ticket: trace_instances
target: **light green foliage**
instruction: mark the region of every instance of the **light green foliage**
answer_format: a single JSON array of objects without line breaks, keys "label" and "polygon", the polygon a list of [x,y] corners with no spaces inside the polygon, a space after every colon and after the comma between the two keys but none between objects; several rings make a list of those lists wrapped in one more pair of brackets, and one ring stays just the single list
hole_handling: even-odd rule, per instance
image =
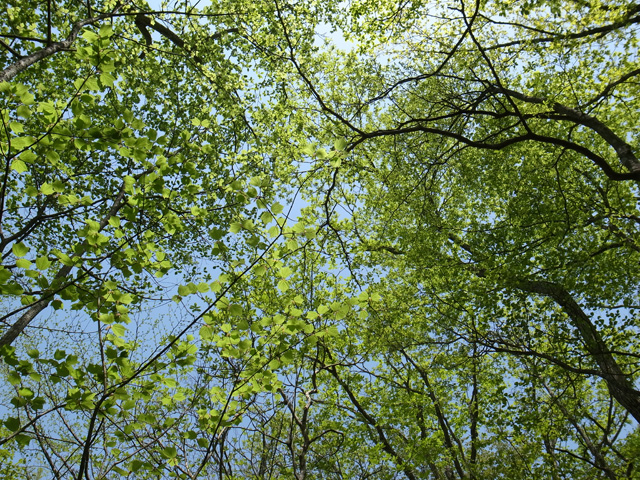
[{"label": "light green foliage", "polygon": [[638,383],[638,283],[640,263],[638,185],[640,179],[637,35],[640,7],[630,3],[352,1],[284,2],[229,1],[152,3],[10,0],[0,24],[0,178],[0,355],[0,471],[8,478],[276,478],[323,479],[638,478],[640,399]]}]

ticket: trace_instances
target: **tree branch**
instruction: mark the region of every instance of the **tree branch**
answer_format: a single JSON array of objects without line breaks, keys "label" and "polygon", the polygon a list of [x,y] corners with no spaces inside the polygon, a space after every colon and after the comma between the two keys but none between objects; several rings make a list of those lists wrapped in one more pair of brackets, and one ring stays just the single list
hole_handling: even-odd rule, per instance
[{"label": "tree branch", "polygon": [[[557,102],[552,102],[545,98],[529,96],[520,92],[497,86],[491,86],[490,90],[497,91],[506,95],[531,104],[542,104],[550,105],[553,110],[565,116],[565,118],[573,122],[587,127],[595,132],[616,151],[621,164],[633,173],[640,172],[640,163],[628,143],[621,138],[597,118],[576,109],[568,107]],[[630,72],[628,79],[636,72]]]},{"label": "tree branch", "polygon": [[5,69],[0,74],[0,82],[9,82],[18,74],[25,70],[30,66],[58,52],[69,49],[76,39],[79,33],[85,26],[93,24],[101,20],[112,16],[113,12],[76,22],[72,27],[71,32],[67,38],[63,41],[58,42],[54,42],[35,52],[20,59]]},{"label": "tree branch", "polygon": [[600,334],[587,315],[569,293],[560,285],[546,281],[518,280],[514,286],[520,290],[549,297],[555,301],[564,311],[578,330],[588,352],[593,358],[599,367],[601,376],[605,381],[612,396],[640,423],[640,392],[634,389],[633,384],[619,366]]},{"label": "tree branch", "polygon": [[[593,36],[599,38],[611,32],[624,27],[635,24],[640,23],[640,16],[632,16],[640,12],[640,4],[635,4],[630,7],[627,13],[627,18],[607,25],[573,33],[564,33],[551,34],[545,37],[521,40],[516,40],[494,45],[486,48],[486,50],[494,50],[524,44],[541,44],[561,40],[576,40]],[[513,25],[505,22],[497,22],[489,19],[490,23]]]},{"label": "tree branch", "polygon": [[390,455],[394,459],[396,463],[403,471],[409,480],[416,480],[416,477],[412,470],[407,466],[396,450],[392,446],[383,430],[376,419],[368,412],[356,397],[354,393],[347,383],[339,375],[335,365],[326,368],[329,372],[342,387],[352,403],[362,417],[363,421],[375,430],[380,441],[382,449]]},{"label": "tree branch", "polygon": [[576,152],[589,159],[600,168],[605,175],[612,180],[620,181],[627,180],[635,180],[640,181],[640,169],[625,173],[615,171],[605,159],[583,146],[567,140],[529,132],[494,143],[483,140],[474,140],[464,135],[440,128],[431,127],[424,125],[418,125],[410,127],[391,129],[382,129],[371,132],[364,132],[349,146],[348,151],[352,150],[360,143],[368,139],[385,136],[398,135],[417,132],[431,133],[437,135],[454,139],[475,148],[498,151],[506,148],[512,145],[528,141],[537,141],[562,147]]},{"label": "tree branch", "polygon": [[[24,330],[37,315],[48,306],[55,292],[48,291],[44,293],[42,297],[37,301],[8,329],[0,339],[0,347],[11,344]],[[123,184],[112,206],[109,211],[100,222],[99,231],[105,228],[112,216],[115,216],[120,209],[124,205],[125,193],[125,186]],[[53,281],[67,277],[70,273],[73,267],[69,265],[63,265],[55,276]]]}]

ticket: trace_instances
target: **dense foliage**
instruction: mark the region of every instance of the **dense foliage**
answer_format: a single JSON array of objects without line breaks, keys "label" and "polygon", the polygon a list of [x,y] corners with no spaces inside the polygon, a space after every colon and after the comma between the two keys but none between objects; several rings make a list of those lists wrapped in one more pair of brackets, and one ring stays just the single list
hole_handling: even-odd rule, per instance
[{"label": "dense foliage", "polygon": [[329,479],[640,478],[640,297],[640,191],[640,124],[638,38],[640,4],[611,1],[347,1],[222,0],[164,3],[127,0],[10,0],[0,20],[0,256],[0,382],[0,472],[7,478],[109,479],[114,478]]}]

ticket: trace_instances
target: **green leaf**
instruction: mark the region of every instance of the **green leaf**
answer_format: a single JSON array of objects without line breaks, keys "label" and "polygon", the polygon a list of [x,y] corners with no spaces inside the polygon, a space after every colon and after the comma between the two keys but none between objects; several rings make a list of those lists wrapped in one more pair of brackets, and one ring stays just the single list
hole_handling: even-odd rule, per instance
[{"label": "green leaf", "polygon": [[82,37],[90,43],[95,43],[99,40],[99,36],[95,33],[92,31],[87,29],[82,33]]},{"label": "green leaf", "polygon": [[86,80],[85,84],[84,84],[86,89],[90,91],[97,91],[101,90],[101,89],[96,78],[95,77],[91,77]]},{"label": "green leaf", "polygon": [[14,437],[15,440],[21,448],[24,448],[28,447],[30,443],[33,439],[34,438],[30,436],[25,434],[19,434]]},{"label": "green leaf", "polygon": [[50,195],[56,192],[55,191],[53,184],[45,183],[41,185],[40,192],[44,195]]},{"label": "green leaf", "polygon": [[[237,328],[241,330],[248,330],[249,328],[249,324],[246,319],[245,320],[244,318],[240,320],[237,325]],[[249,340],[249,345],[250,347],[251,343]]]},{"label": "green leaf", "polygon": [[125,293],[118,296],[117,297],[117,302],[123,304],[128,305],[132,303],[133,299],[132,295],[129,293]]},{"label": "green leaf", "polygon": [[129,465],[129,467],[130,471],[134,473],[138,472],[146,463],[140,460],[136,459],[133,459]]},{"label": "green leaf", "polygon": [[268,231],[268,232],[271,238],[275,238],[279,236],[281,231],[279,226],[275,225],[274,224]]},{"label": "green leaf", "polygon": [[169,446],[170,447],[165,447],[161,452],[162,456],[166,458],[167,459],[171,459],[176,458],[177,454],[177,451],[175,447]]},{"label": "green leaf", "polygon": [[21,117],[26,119],[30,117],[31,115],[31,111],[29,107],[25,105],[21,105],[17,107],[16,111],[17,115]]},{"label": "green leaf", "polygon": [[274,359],[270,361],[268,365],[269,369],[274,370],[278,369],[280,367],[281,363],[279,359]]},{"label": "green leaf", "polygon": [[108,24],[102,24],[99,31],[99,36],[103,38],[108,38],[112,36],[113,34],[113,28]]},{"label": "green leaf", "polygon": [[7,374],[7,379],[11,385],[16,386],[21,384],[22,380],[22,379],[19,373],[15,371],[12,371]]},{"label": "green leaf", "polygon": [[26,259],[22,258],[16,260],[16,266],[23,269],[27,269],[31,267],[32,263],[32,262]]},{"label": "green leaf", "polygon": [[30,150],[27,150],[22,153],[19,158],[26,163],[33,163],[37,161],[38,157],[35,153]]},{"label": "green leaf", "polygon": [[111,329],[114,334],[115,335],[119,337],[125,336],[124,335],[126,331],[126,327],[120,324],[115,323],[111,325]]},{"label": "green leaf", "polygon": [[315,147],[311,144],[307,144],[303,146],[302,146],[300,150],[303,153],[309,156],[313,156],[315,153]]},{"label": "green leaf", "polygon": [[26,255],[30,250],[23,242],[18,242],[20,243],[17,243],[12,246],[12,250],[13,254],[17,257],[22,257]]},{"label": "green leaf", "polygon": [[203,448],[207,448],[209,445],[209,440],[208,440],[205,438],[198,438],[197,442],[200,447]]},{"label": "green leaf", "polygon": [[4,285],[0,286],[0,294],[11,295],[15,296],[24,294],[24,289],[18,284],[14,282],[12,282]]},{"label": "green leaf", "polygon": [[280,267],[278,274],[281,278],[286,278],[292,275],[293,274],[293,270],[290,267],[286,266],[281,268]]},{"label": "green leaf", "polygon": [[40,270],[44,270],[48,269],[51,265],[51,261],[47,258],[49,257],[43,255],[37,258],[35,264],[36,262],[36,267]]},{"label": "green leaf", "polygon": [[64,183],[60,180],[55,180],[52,185],[53,189],[56,193],[60,193],[64,191]]},{"label": "green leaf", "polygon": [[18,394],[23,397],[27,398],[31,398],[34,396],[34,392],[29,388],[28,387],[25,387],[18,389]]},{"label": "green leaf", "polygon": [[14,432],[18,431],[20,428],[20,420],[17,418],[13,417],[9,417],[3,422],[9,431]]},{"label": "green leaf", "polygon": [[[11,145],[13,150],[19,151],[31,146],[35,143],[35,138],[28,136],[24,137],[20,137],[11,139]],[[24,160],[24,152],[20,158]]]},{"label": "green leaf", "polygon": [[199,335],[201,339],[207,341],[212,339],[213,337],[213,332],[211,327],[207,325],[205,325],[201,327],[199,331]]},{"label": "green leaf", "polygon": [[29,105],[33,104],[35,100],[35,96],[31,93],[27,91],[23,92],[25,93],[20,94],[20,101],[25,105]]},{"label": "green leaf", "polygon": [[348,144],[348,142],[344,139],[339,139],[334,142],[334,149],[338,151],[344,151]]},{"label": "green leaf", "polygon": [[73,266],[74,264],[73,260],[66,254],[62,252],[54,250],[53,252],[54,254],[64,266]]},{"label": "green leaf", "polygon": [[22,123],[13,121],[9,123],[9,127],[12,132],[17,134],[25,132],[24,131],[24,127]]},{"label": "green leaf", "polygon": [[100,80],[104,87],[113,87],[114,83],[116,79],[114,76],[107,72],[104,72],[100,74]]},{"label": "green leaf", "polygon": [[260,218],[265,225],[269,223],[273,220],[273,217],[271,213],[267,211],[266,211],[262,213]]},{"label": "green leaf", "polygon": [[28,170],[26,165],[22,160],[18,159],[14,159],[12,162],[11,167],[13,170],[19,173],[22,173]]}]

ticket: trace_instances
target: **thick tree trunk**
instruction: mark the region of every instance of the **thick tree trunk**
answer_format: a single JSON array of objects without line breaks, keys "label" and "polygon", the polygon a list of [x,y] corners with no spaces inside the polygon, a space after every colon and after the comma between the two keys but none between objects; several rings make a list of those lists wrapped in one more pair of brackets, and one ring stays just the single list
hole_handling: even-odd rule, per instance
[{"label": "thick tree trunk", "polygon": [[623,372],[610,350],[606,345],[599,332],[586,314],[569,293],[563,288],[555,283],[544,281],[520,281],[515,285],[518,289],[532,293],[540,294],[552,298],[564,311],[569,317],[579,333],[587,351],[593,358],[599,367],[600,375],[606,382],[611,395],[640,423],[640,391],[634,389],[633,384],[628,375]]}]

